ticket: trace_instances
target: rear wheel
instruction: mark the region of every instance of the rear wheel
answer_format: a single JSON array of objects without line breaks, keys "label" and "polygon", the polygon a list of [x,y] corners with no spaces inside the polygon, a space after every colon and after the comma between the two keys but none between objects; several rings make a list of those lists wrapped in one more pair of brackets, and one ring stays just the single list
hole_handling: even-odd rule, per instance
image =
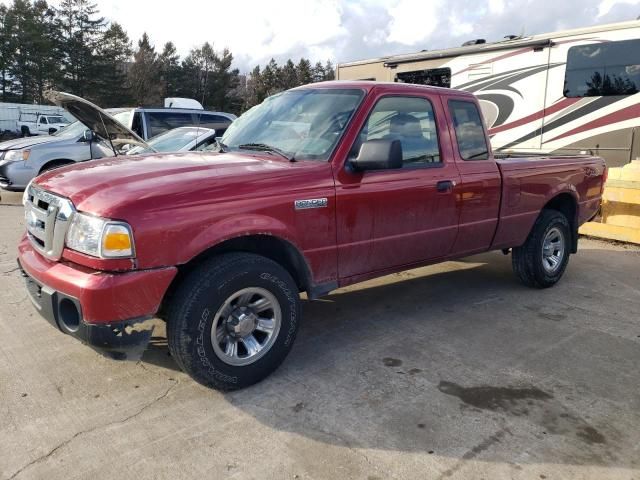
[{"label": "rear wheel", "polygon": [[561,212],[554,210],[543,210],[537,220],[524,245],[513,249],[512,256],[513,269],[518,278],[527,286],[539,288],[547,288],[558,282],[562,276],[568,264],[571,246],[571,228],[568,220]]},{"label": "rear wheel", "polygon": [[252,385],[272,373],[284,360],[291,348],[297,332],[300,313],[298,289],[288,272],[272,260],[254,254],[244,253],[231,253],[214,257],[191,272],[178,288],[169,308],[167,322],[167,333],[169,348],[178,365],[193,378],[202,384],[222,390],[232,390]]},{"label": "rear wheel", "polygon": [[21,129],[21,133],[23,137],[29,137],[30,135],[30,129],[26,126],[22,126]]}]

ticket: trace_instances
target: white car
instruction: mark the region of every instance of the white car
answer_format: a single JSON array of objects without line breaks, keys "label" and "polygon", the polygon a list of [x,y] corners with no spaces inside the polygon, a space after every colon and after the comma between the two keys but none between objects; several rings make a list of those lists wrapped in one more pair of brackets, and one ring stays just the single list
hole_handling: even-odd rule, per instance
[{"label": "white car", "polygon": [[68,125],[69,123],[62,115],[56,114],[26,113],[22,113],[17,123],[17,132],[24,137],[35,135],[49,135],[54,133]]},{"label": "white car", "polygon": [[142,146],[135,146],[128,151],[126,155],[131,155],[155,152],[161,153],[195,151],[204,151],[211,150],[216,148],[216,130],[210,128],[194,126],[186,126],[173,129],[158,135],[147,141],[149,147]]}]

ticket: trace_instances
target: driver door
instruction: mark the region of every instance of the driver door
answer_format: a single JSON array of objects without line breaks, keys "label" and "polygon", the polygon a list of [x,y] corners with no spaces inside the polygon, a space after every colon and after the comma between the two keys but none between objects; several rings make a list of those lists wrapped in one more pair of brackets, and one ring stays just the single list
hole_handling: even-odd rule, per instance
[{"label": "driver door", "polygon": [[446,256],[454,244],[458,228],[458,214],[454,189],[460,178],[453,159],[443,107],[438,97],[420,92],[414,95],[379,95],[349,153],[350,158],[357,156],[361,145],[366,141],[379,139],[400,140],[403,152],[402,167],[397,169],[362,171],[352,171],[348,158],[336,176],[338,257],[339,278],[344,279],[389,270],[394,270]]}]

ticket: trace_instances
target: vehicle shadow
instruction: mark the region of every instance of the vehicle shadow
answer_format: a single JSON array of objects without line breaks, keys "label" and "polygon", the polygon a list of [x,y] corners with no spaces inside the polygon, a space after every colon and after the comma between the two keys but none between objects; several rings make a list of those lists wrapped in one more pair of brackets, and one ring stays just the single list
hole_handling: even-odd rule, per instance
[{"label": "vehicle shadow", "polygon": [[[511,274],[510,258],[496,252],[394,275],[338,291],[319,301],[303,301],[304,319],[289,359],[267,380],[245,390],[224,394],[230,404],[274,429],[290,432],[324,443],[355,448],[391,450],[444,455],[455,458],[508,463],[549,463],[627,467],[639,467],[633,447],[640,442],[640,435],[631,426],[640,423],[640,400],[632,383],[640,357],[639,345],[587,329],[588,319],[603,306],[618,309],[621,318],[633,318],[632,310],[640,306],[640,301],[621,307],[615,296],[601,296],[598,268],[610,267],[609,274],[616,275],[615,269],[629,268],[629,253],[593,250],[575,258],[563,281],[551,290],[531,290],[520,285]],[[176,370],[160,339],[142,360]],[[640,256],[634,258],[638,271]]]}]

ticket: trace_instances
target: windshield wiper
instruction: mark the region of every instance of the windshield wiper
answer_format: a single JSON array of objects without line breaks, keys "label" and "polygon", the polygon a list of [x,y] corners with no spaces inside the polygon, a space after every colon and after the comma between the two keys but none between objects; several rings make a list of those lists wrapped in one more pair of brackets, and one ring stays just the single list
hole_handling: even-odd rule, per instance
[{"label": "windshield wiper", "polygon": [[294,156],[290,156],[282,150],[276,147],[271,146],[267,144],[261,143],[248,143],[246,144],[242,144],[238,146],[239,149],[252,150],[259,151],[272,152],[277,154],[283,157],[292,162],[296,161],[295,160]]}]

